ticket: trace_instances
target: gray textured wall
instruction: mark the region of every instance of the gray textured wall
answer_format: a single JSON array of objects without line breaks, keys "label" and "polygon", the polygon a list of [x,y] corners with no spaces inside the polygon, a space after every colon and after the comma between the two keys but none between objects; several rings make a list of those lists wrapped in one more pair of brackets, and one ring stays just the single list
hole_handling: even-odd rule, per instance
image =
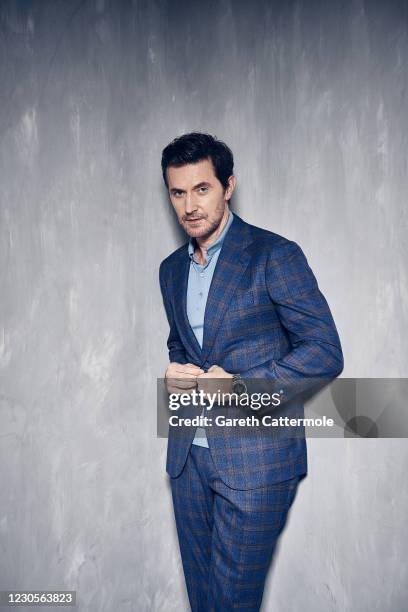
[{"label": "gray textured wall", "polygon": [[[171,1],[2,1],[0,7],[1,324],[0,329],[0,588],[77,589],[80,611],[187,611],[169,491],[164,470],[166,441],[155,438],[155,378],[165,370],[167,327],[158,286],[158,263],[182,242],[160,180],[160,150],[172,137],[192,129],[204,129],[226,140],[234,150],[239,188],[233,206],[245,219],[299,241],[333,310],[344,347],[346,365],[343,376],[408,376],[407,264],[408,3],[318,0],[185,2]],[[407,566],[408,444],[406,440],[348,440],[308,440],[310,475],[301,487],[264,596],[264,610],[292,611],[403,612],[408,594]]]}]

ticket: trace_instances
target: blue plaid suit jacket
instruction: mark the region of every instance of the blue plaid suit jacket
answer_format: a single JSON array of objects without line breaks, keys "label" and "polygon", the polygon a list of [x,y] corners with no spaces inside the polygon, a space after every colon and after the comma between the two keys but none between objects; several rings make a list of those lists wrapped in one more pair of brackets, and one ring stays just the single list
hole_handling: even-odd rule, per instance
[{"label": "blue plaid suit jacket", "polygon": [[[266,379],[276,381],[280,386],[285,382],[307,379],[324,378],[327,382],[339,375],[343,368],[343,357],[339,337],[328,305],[300,247],[294,242],[274,233],[247,223],[234,213],[234,220],[225,238],[214,273],[205,309],[203,346],[201,350],[187,317],[186,302],[188,277],[190,262],[187,243],[168,256],[160,265],[160,285],[170,329],[167,343],[170,361],[195,364],[206,370],[215,363],[231,373],[239,373],[243,379]],[[307,474],[307,452],[305,436],[281,439],[273,437],[263,428],[257,428],[252,436],[240,435],[239,428],[217,428],[216,435],[211,428],[206,428],[211,455],[222,480],[229,486],[236,489],[252,489]],[[171,477],[177,477],[183,469],[195,431],[194,426],[178,435],[170,427],[166,469]],[[297,414],[303,413],[303,406],[297,405]]]}]

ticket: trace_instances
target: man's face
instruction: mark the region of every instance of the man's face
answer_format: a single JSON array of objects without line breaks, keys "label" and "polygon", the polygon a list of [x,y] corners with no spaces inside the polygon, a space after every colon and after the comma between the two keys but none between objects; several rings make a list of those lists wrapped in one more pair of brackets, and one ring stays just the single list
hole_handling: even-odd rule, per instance
[{"label": "man's face", "polygon": [[235,185],[235,178],[231,175],[226,191],[215,174],[211,159],[206,159],[193,164],[187,164],[180,167],[168,166],[167,171],[167,179],[170,198],[177,215],[179,222],[189,236],[197,238],[205,238],[211,235],[218,227],[226,210]]}]

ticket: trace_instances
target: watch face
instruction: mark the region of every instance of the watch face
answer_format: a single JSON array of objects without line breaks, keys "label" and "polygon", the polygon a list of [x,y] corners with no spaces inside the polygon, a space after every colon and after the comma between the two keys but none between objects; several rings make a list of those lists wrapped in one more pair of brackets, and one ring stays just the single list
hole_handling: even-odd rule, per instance
[{"label": "watch face", "polygon": [[233,392],[239,394],[245,393],[247,389],[245,383],[241,380],[235,380],[233,384]]}]

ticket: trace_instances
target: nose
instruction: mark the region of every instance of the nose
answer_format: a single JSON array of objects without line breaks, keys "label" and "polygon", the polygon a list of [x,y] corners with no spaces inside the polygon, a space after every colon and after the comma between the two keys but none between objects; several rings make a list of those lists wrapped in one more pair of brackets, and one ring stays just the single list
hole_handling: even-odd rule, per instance
[{"label": "nose", "polygon": [[194,197],[194,195],[192,194],[187,193],[186,195],[185,204],[185,208],[186,214],[190,214],[196,211],[197,207]]}]

